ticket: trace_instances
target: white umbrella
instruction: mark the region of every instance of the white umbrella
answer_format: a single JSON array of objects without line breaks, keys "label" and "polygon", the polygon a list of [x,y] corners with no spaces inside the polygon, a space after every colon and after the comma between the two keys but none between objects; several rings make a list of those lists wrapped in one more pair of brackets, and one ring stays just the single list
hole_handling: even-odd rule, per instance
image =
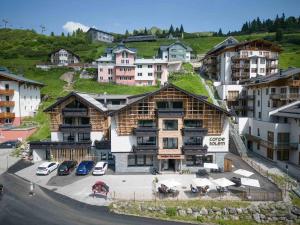
[{"label": "white umbrella", "polygon": [[226,178],[218,178],[220,179],[216,179],[212,181],[214,182],[216,186],[224,187],[231,186],[235,185],[236,184]]},{"label": "white umbrella", "polygon": [[179,186],[182,184],[180,182],[173,180],[163,180],[165,181],[160,181],[159,184],[162,184],[169,188],[173,188],[174,187]]},{"label": "white umbrella", "polygon": [[237,169],[239,170],[234,171],[234,173],[247,177],[249,177],[255,173],[242,169]]},{"label": "white umbrella", "polygon": [[197,188],[198,187],[212,186],[213,184],[209,179],[205,178],[195,178],[194,180],[193,178],[193,182]]},{"label": "white umbrella", "polygon": [[247,186],[256,187],[260,187],[260,184],[258,180],[256,179],[245,178],[241,178],[241,184]]},{"label": "white umbrella", "polygon": [[204,168],[213,169],[219,169],[218,165],[214,163],[204,163]]}]

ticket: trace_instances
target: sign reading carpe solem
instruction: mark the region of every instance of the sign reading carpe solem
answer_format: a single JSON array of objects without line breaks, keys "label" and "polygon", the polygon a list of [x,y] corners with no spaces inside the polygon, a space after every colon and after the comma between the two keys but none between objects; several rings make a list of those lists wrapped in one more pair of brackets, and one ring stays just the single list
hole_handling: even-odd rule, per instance
[{"label": "sign reading carpe solem", "polygon": [[209,146],[225,146],[225,137],[210,137],[209,140]]}]

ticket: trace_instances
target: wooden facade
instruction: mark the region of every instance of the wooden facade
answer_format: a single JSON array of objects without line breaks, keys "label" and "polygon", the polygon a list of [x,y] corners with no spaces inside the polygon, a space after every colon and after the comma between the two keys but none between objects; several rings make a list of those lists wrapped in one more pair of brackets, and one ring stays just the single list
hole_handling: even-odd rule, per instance
[{"label": "wooden facade", "polygon": [[221,135],[223,128],[223,113],[215,107],[209,103],[204,101],[201,101],[195,97],[189,95],[171,86],[166,89],[162,90],[157,93],[146,98],[141,101],[135,103],[129,107],[119,112],[117,116],[117,129],[118,135],[129,135],[133,133],[133,129],[137,127],[138,120],[156,120],[157,116],[156,113],[156,103],[160,101],[183,101],[184,114],[183,119],[198,119],[203,121],[203,127],[208,129],[208,135]]}]

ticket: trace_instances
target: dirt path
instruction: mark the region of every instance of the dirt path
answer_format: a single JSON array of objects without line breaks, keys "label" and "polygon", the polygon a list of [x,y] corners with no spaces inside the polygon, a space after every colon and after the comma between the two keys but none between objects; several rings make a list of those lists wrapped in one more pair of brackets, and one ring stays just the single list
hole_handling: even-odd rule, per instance
[{"label": "dirt path", "polygon": [[73,90],[74,74],[74,72],[68,72],[64,73],[63,75],[61,75],[60,79],[66,82],[66,83],[63,88],[65,92],[66,91],[69,92]]}]

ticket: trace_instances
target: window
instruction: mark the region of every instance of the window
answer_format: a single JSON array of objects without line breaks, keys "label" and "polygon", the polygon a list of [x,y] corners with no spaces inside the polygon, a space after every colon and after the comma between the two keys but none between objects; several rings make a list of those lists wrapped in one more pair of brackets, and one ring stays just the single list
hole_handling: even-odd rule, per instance
[{"label": "window", "polygon": [[271,94],[275,94],[276,92],[276,88],[271,88]]},{"label": "window", "polygon": [[101,152],[101,160],[105,160],[103,161],[107,160],[107,154],[103,152]]},{"label": "window", "polygon": [[265,64],[266,62],[265,58],[260,58],[260,64]]},{"label": "window", "polygon": [[142,73],[138,73],[138,76],[142,76]]},{"label": "window", "polygon": [[251,73],[257,73],[257,68],[251,68]]},{"label": "window", "polygon": [[257,150],[260,150],[260,143],[257,143]]},{"label": "window", "polygon": [[196,166],[203,167],[204,163],[212,163],[213,159],[213,156],[212,155],[200,156],[199,156],[190,155],[186,156],[186,162],[187,166]]},{"label": "window", "polygon": [[137,138],[137,144],[140,145],[156,145],[156,137],[154,136],[140,136],[138,137]]},{"label": "window", "polygon": [[199,136],[197,137],[184,137],[184,145],[197,145],[202,146],[203,142],[203,137]]},{"label": "window", "polygon": [[148,65],[148,68],[152,68],[152,65]]},{"label": "window", "polygon": [[139,102],[138,109],[138,114],[149,114],[149,103],[147,102],[141,102],[140,104]]},{"label": "window", "polygon": [[268,107],[270,107],[270,101],[268,101]]},{"label": "window", "polygon": [[157,71],[161,71],[162,70],[162,66],[161,65],[157,65]]},{"label": "window", "polygon": [[101,68],[98,70],[101,72],[103,72],[103,69]]},{"label": "window", "polygon": [[176,55],[171,55],[171,58],[176,58]]},{"label": "window", "polygon": [[113,69],[109,68],[111,69],[108,69],[108,73],[110,76],[113,72]]},{"label": "window", "polygon": [[270,94],[269,93],[269,88],[266,88],[266,95]]},{"label": "window", "polygon": [[257,101],[257,105],[259,108],[260,104],[260,100]]},{"label": "window", "polygon": [[257,136],[260,136],[260,130],[261,129],[257,128]]},{"label": "window", "polygon": [[282,143],[289,143],[290,139],[290,134],[288,133],[278,133],[277,136],[277,141],[279,144]]},{"label": "window", "polygon": [[249,133],[251,136],[251,126],[249,126]]},{"label": "window", "polygon": [[138,123],[138,127],[155,127],[155,122],[152,120],[139,120]]},{"label": "window", "polygon": [[[9,113],[10,113],[10,107],[6,107],[6,112]],[[26,110],[26,105],[25,108]]]},{"label": "window", "polygon": [[137,65],[137,68],[142,68],[142,65]]},{"label": "window", "polygon": [[148,86],[151,86],[152,85],[152,81],[148,81]]},{"label": "window", "polygon": [[280,92],[281,94],[285,94],[287,92],[287,88],[280,88]]},{"label": "window", "polygon": [[251,61],[252,64],[257,64],[257,60],[254,58],[252,58]]},{"label": "window", "polygon": [[178,120],[164,120],[163,123],[163,130],[178,130]]},{"label": "window", "polygon": [[258,97],[260,94],[260,90],[258,90],[257,93]]},{"label": "window", "polygon": [[261,119],[261,112],[259,112],[259,119]]},{"label": "window", "polygon": [[[5,90],[8,90],[9,88],[9,84],[5,84]],[[25,89],[25,86],[24,87]]]},{"label": "window", "polygon": [[128,164],[129,168],[131,166],[153,166],[153,162],[154,158],[152,155],[128,155]]},{"label": "window", "polygon": [[265,69],[264,68],[260,68],[260,73],[265,73]]},{"label": "window", "polygon": [[72,133],[63,133],[63,141],[71,141],[69,142],[74,141],[75,141],[75,135]]},{"label": "window", "polygon": [[10,100],[9,96],[5,96],[6,101],[9,101]]},{"label": "window", "polygon": [[148,73],[148,76],[152,76],[154,74],[152,73]]},{"label": "window", "polygon": [[78,141],[89,141],[90,139],[90,133],[78,133]]},{"label": "window", "polygon": [[163,138],[163,149],[177,149],[178,147],[178,139],[176,138]]},{"label": "window", "polygon": [[184,127],[187,128],[198,128],[203,126],[203,121],[201,120],[185,120],[184,123]]},{"label": "window", "polygon": [[285,150],[279,150],[281,151],[277,151],[277,160],[282,161],[288,161],[289,159],[289,151]]}]

